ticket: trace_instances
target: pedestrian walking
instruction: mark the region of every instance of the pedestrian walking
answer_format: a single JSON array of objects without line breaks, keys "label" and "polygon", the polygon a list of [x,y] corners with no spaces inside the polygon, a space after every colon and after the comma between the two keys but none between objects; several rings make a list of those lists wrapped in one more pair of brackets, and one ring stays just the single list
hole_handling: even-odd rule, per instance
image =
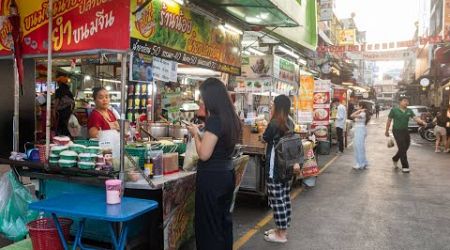
[{"label": "pedestrian walking", "polygon": [[402,166],[402,172],[406,173],[410,172],[409,164],[407,158],[407,152],[409,148],[410,144],[410,137],[408,127],[408,122],[410,118],[414,119],[417,123],[426,126],[426,123],[416,116],[412,110],[406,107],[409,105],[409,101],[407,97],[404,96],[399,98],[399,107],[392,108],[388,116],[388,119],[386,125],[385,136],[390,137],[389,130],[393,120],[393,127],[392,131],[397,145],[398,149],[397,153],[392,157],[394,167],[397,168],[398,166],[398,162],[400,159]]},{"label": "pedestrian walking", "polygon": [[[294,127],[294,123],[289,117],[289,113],[291,105],[290,99],[284,95],[279,95],[274,100],[271,120],[263,135],[263,140],[268,143],[266,151],[266,162],[267,188],[269,203],[273,211],[273,215],[276,227],[265,232],[264,240],[271,242],[282,243],[287,242],[287,230],[290,226],[292,208],[291,207],[290,193],[292,181],[290,180],[282,180],[282,170],[283,166],[281,166],[276,156],[276,152],[275,147],[283,136],[289,131],[293,131]],[[300,159],[298,163],[294,164],[294,172],[299,172],[303,157],[303,151],[299,155]]]},{"label": "pedestrian walking", "polygon": [[345,105],[342,104],[338,98],[334,98],[332,104],[336,106],[337,106],[337,114],[335,123],[337,135],[338,146],[338,150],[337,154],[342,154],[344,151],[344,133],[346,125],[347,115],[347,111]]},{"label": "pedestrian walking", "polygon": [[381,105],[377,104],[375,106],[375,110],[376,118],[379,118],[380,106]]},{"label": "pedestrian walking", "polygon": [[435,122],[434,133],[436,137],[435,150],[436,154],[437,153],[441,152],[440,148],[441,142],[444,146],[444,152],[447,153],[449,152],[449,145],[447,142],[447,131],[446,127],[448,122],[450,122],[450,118],[447,117],[447,110],[444,109],[439,112],[437,112],[436,116],[433,121],[434,124]]},{"label": "pedestrian walking", "polygon": [[365,143],[367,135],[367,129],[366,127],[371,118],[371,113],[369,112],[365,103],[359,103],[359,109],[350,116],[355,120],[354,127],[354,154],[356,165],[352,168],[357,169],[366,169],[368,166],[368,162],[366,156]]},{"label": "pedestrian walking", "polygon": [[231,250],[233,246],[233,234],[232,217],[230,212],[235,184],[235,174],[232,159],[232,155],[241,133],[241,123],[235,111],[230,97],[224,84],[219,80],[215,78],[208,78],[200,85],[200,94],[205,106],[206,114],[206,121],[204,127],[205,133],[200,138],[198,125],[190,124],[188,128],[195,141],[196,148],[199,158],[197,169],[196,182],[195,207],[195,226],[196,246],[198,250]]}]

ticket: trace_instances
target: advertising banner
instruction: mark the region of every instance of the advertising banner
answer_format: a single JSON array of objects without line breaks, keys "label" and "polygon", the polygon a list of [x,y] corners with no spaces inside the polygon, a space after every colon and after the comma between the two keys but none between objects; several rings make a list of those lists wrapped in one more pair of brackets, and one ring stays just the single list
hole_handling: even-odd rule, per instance
[{"label": "advertising banner", "polygon": [[178,66],[177,62],[172,61],[164,59],[158,57],[154,57],[153,60],[153,76],[155,80],[158,80],[166,82],[177,82],[177,70]]},{"label": "advertising banner", "polygon": [[8,35],[11,31],[12,27],[7,17],[5,16],[0,16],[0,56],[10,55],[12,54],[11,47],[13,41],[12,40],[11,36]]},{"label": "advertising banner", "polygon": [[313,120],[314,90],[314,76],[305,75],[300,77],[300,81],[298,99],[297,101],[298,117],[300,123],[311,123]]},{"label": "advertising banner", "polygon": [[332,0],[322,0],[320,1],[319,16],[319,21],[331,21],[333,17],[333,5],[334,5]]},{"label": "advertising banner", "polygon": [[298,80],[299,72],[299,66],[296,64],[292,62],[278,56],[274,56],[273,71],[273,76],[278,79],[289,83],[296,84],[298,83],[299,79]]},{"label": "advertising banner", "polygon": [[148,55],[140,53],[133,53],[131,57],[130,64],[130,81],[145,82],[149,82],[153,81],[153,70],[152,66],[154,58]]},{"label": "advertising banner", "polygon": [[313,107],[314,107],[313,114],[313,130],[315,135],[318,140],[328,140],[328,128],[330,117],[330,105],[331,101],[330,97],[331,87],[331,82],[328,80],[316,80],[315,83],[313,102],[314,102]]},{"label": "advertising banner", "polygon": [[354,29],[345,29],[343,30],[338,30],[338,41],[339,45],[351,45],[355,44],[356,40],[356,30]]},{"label": "advertising banner", "polygon": [[[68,1],[66,0],[55,0],[53,4],[53,28],[51,42],[55,53],[63,53],[93,50],[120,50],[124,51],[129,49],[129,0]],[[47,53],[48,31],[48,0],[16,0],[18,6],[20,18],[21,28],[23,35],[22,48],[25,55],[43,54]],[[5,16],[9,15],[9,5],[11,0],[1,0],[1,16]],[[1,39],[3,42],[8,33],[6,31],[8,26],[1,27]],[[4,44],[1,44],[0,49],[4,49]]]},{"label": "advertising banner", "polygon": [[145,0],[131,0],[131,16],[130,20],[131,32],[131,40],[130,45],[132,50],[138,52],[175,61],[182,63],[201,67],[236,75],[240,75],[241,58],[240,54],[242,36],[225,28],[223,25],[213,23],[207,18],[192,11],[187,7],[179,5],[175,1],[163,0],[143,1]]},{"label": "advertising banner", "polygon": [[257,78],[268,77],[272,76],[273,72],[273,56],[267,55],[269,56],[246,56],[242,58],[241,71],[241,75],[242,77],[251,78]]},{"label": "advertising banner", "polygon": [[272,91],[272,79],[270,78],[250,79],[240,77],[238,78],[237,79],[237,85],[235,89],[235,92],[242,93],[260,93],[265,92]]}]

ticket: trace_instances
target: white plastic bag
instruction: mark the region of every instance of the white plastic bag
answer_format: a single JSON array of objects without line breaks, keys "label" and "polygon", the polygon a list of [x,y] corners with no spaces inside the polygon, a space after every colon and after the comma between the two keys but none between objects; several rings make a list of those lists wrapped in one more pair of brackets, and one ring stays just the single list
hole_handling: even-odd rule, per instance
[{"label": "white plastic bag", "polygon": [[394,147],[395,145],[394,139],[391,137],[389,137],[387,143],[387,147],[390,148]]},{"label": "white plastic bag", "polygon": [[118,131],[114,130],[103,130],[99,132],[99,145],[101,149],[105,150],[109,149],[113,151],[112,152],[113,159],[119,159],[120,157],[120,134]]},{"label": "white plastic bag", "polygon": [[68,122],[68,129],[72,137],[79,137],[80,135],[81,130],[81,126],[77,118],[74,114],[71,114],[71,115]]},{"label": "white plastic bag", "polygon": [[196,169],[196,166],[199,158],[197,152],[196,148],[195,139],[190,137],[189,141],[187,142],[185,155],[184,159],[183,168],[185,171],[192,171]]}]

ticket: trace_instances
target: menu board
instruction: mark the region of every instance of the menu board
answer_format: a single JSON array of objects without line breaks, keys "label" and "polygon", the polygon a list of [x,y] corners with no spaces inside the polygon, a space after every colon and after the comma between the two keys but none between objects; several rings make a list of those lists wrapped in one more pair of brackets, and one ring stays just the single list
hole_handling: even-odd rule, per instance
[{"label": "menu board", "polygon": [[330,100],[331,82],[328,80],[316,80],[315,82],[313,100],[313,125],[312,127],[315,135],[318,140],[328,140],[328,128],[330,117],[330,106],[331,98]]}]

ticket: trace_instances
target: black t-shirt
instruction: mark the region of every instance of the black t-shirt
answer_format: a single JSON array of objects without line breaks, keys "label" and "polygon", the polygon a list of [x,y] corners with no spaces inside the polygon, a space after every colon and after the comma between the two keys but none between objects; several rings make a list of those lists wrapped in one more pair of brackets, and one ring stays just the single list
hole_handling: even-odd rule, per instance
[{"label": "black t-shirt", "polygon": [[220,117],[216,116],[211,116],[207,118],[205,125],[205,130],[217,136],[218,140],[216,145],[210,158],[207,162],[214,160],[227,160],[231,159],[234,149],[235,144],[230,146],[226,144],[232,139],[226,137],[232,136],[227,131],[223,131],[221,123]]}]

